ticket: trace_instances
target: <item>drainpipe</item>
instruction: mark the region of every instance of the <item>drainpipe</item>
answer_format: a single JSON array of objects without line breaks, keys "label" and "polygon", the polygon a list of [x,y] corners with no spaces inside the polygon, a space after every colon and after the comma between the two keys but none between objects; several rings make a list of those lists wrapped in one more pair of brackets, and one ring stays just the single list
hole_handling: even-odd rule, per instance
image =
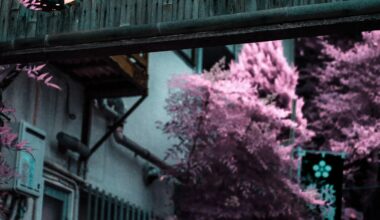
[{"label": "drainpipe", "polygon": [[[121,123],[115,130],[113,134],[115,141],[119,144],[125,147],[133,152],[137,155],[143,158],[159,168],[163,170],[167,170],[171,167],[162,160],[153,154],[148,150],[144,148],[132,140],[127,137],[123,134],[123,126]],[[113,120],[114,121],[120,118],[120,112],[118,112],[106,106],[102,100],[98,100],[98,104],[99,108],[106,116],[109,120]]]},{"label": "drainpipe", "polygon": [[58,148],[64,153],[68,150],[70,150],[76,152],[83,158],[87,157],[90,153],[90,149],[77,138],[76,138],[61,131],[56,135],[56,138],[58,142]]},{"label": "drainpipe", "polygon": [[127,117],[129,117],[140,104],[145,100],[146,96],[144,94],[139,100],[135,102],[133,106],[119,118],[111,125],[106,133],[95,143],[93,147],[91,147],[89,155],[85,158],[83,158],[87,161],[102,145],[112,134],[118,127],[122,126]]},{"label": "drainpipe", "polygon": [[123,133],[123,127],[118,127],[114,133],[114,138],[117,143],[125,147],[133,152],[137,155],[143,158],[159,168],[163,170],[167,170],[170,169],[170,166],[164,162],[164,161],[157,157],[148,150],[142,147],[132,140],[126,137]]}]

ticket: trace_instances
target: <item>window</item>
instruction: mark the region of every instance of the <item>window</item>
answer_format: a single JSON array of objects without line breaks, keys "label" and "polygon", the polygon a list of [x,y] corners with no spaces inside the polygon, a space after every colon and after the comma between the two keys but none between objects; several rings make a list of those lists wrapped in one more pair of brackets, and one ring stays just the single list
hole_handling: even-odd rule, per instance
[{"label": "window", "polygon": [[45,182],[43,199],[42,214],[42,220],[66,220],[71,219],[70,215],[72,208],[72,192],[63,188],[54,185],[49,183]]},{"label": "window", "polygon": [[230,45],[230,46],[207,47],[203,49],[203,69],[208,70],[209,70],[219,61],[224,57],[225,59],[225,63],[228,65],[231,61],[235,59],[235,49],[234,45]]},{"label": "window", "polygon": [[[194,49],[185,49],[176,51],[177,55],[181,57],[184,62],[192,68],[195,72],[200,73],[204,70],[209,70],[219,61],[224,57],[227,65],[233,60],[237,60],[239,54],[242,46],[240,43],[235,45],[231,45],[211,47],[200,48]],[[294,64],[295,48],[294,44],[294,39],[286,39],[288,40],[283,40],[283,44],[284,54],[289,64]]]},{"label": "window", "polygon": [[192,68],[193,68],[195,72],[199,73],[205,70],[210,70],[210,68],[214,66],[214,64],[224,57],[226,60],[226,64],[230,63],[230,61],[236,59],[238,53],[240,49],[240,45],[226,45],[228,46],[207,47],[203,48],[176,50],[177,55],[181,57],[184,62]]},{"label": "window", "polygon": [[179,50],[175,51],[178,56],[190,67],[194,69],[195,69],[196,65],[196,49],[181,49],[183,50]]}]

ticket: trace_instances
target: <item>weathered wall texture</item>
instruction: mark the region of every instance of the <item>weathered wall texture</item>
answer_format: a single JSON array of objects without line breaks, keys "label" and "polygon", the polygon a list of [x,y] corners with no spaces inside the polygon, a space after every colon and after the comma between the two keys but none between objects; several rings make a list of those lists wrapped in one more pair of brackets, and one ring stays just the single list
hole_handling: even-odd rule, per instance
[{"label": "weathered wall texture", "polygon": [[65,33],[86,30],[91,30],[129,25],[152,24],[165,21],[176,21],[209,17],[225,14],[229,14],[282,7],[343,1],[345,0],[76,0],[76,4],[67,8],[62,11],[57,11],[49,13],[45,12],[37,12],[29,10],[19,4],[18,0],[0,0],[0,42],[15,39],[29,38],[39,36],[43,36],[46,34]]},{"label": "weathered wall texture", "polygon": [[[84,99],[82,86],[67,78],[70,88],[70,111],[78,117],[74,120],[70,120],[67,114],[66,105],[66,89],[62,76],[57,75],[54,79],[64,90],[60,92],[50,89],[28,78],[24,75],[20,75],[14,83],[5,92],[5,102],[7,106],[15,108],[17,120],[24,120],[47,132],[48,140],[48,145],[46,149],[45,159],[75,173],[76,162],[68,160],[68,156],[58,151],[56,137],[57,132],[63,131],[77,138],[81,137],[83,106]],[[171,186],[165,183],[156,182],[149,186],[144,185],[142,177],[142,169],[146,162],[115,142],[112,137],[89,159],[87,181],[92,185],[132,203],[147,211],[153,210],[158,214],[165,215],[173,210],[169,200]],[[156,128],[155,121],[160,120],[166,121],[167,117],[164,109],[165,99],[168,95],[167,80],[175,73],[191,72],[190,68],[172,52],[151,53],[149,57],[150,62],[148,71],[150,76],[149,83],[149,95],[142,105],[128,118],[125,131],[127,136],[161,158],[164,158],[165,150],[170,144],[165,136]],[[90,145],[94,144],[105,132],[107,123],[104,117],[98,109],[94,108],[91,132]],[[127,107],[134,102],[133,97],[125,100]]]}]

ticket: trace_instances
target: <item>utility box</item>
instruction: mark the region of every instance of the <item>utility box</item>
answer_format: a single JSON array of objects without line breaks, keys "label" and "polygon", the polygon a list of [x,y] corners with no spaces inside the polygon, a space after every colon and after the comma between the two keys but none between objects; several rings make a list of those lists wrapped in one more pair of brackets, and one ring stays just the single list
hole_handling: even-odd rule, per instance
[{"label": "utility box", "polygon": [[43,131],[25,122],[18,123],[15,123],[12,127],[14,133],[17,133],[18,137],[18,141],[27,141],[27,148],[31,148],[30,152],[22,150],[18,151],[13,149],[2,148],[1,152],[6,162],[17,174],[17,176],[5,182],[0,182],[0,191],[13,191],[27,196],[38,197],[42,194],[43,172],[43,166],[46,143],[46,133]]}]

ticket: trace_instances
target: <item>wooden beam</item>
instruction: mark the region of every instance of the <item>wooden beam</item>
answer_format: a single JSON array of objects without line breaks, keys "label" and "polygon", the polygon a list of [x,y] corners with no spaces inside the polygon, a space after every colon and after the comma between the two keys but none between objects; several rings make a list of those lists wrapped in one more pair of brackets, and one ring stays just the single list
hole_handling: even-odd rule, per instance
[{"label": "wooden beam", "polygon": [[[132,83],[144,90],[145,88],[146,90],[148,82],[147,67],[147,60],[142,59],[139,55],[133,57],[140,57],[139,60],[136,60],[137,63],[133,63],[130,59],[131,58],[130,56],[122,55],[118,55],[116,56],[112,56],[110,57],[113,62],[119,67],[122,73],[126,75],[126,78],[130,80],[131,82]],[[141,66],[137,64],[141,62],[145,62],[145,66]],[[147,53],[143,56],[147,57]]]},{"label": "wooden beam", "polygon": [[372,0],[366,1],[347,1],[314,5],[302,6],[259,11],[252,13],[217,16],[203,19],[195,20],[158,23],[151,25],[135,25],[95,31],[80,32],[68,34],[47,35],[41,38],[34,38],[14,41],[6,43],[0,43],[0,63],[29,62],[43,60],[60,59],[87,56],[107,55],[128,54],[157,51],[210,46],[239,43],[292,38],[306,36],[311,36],[350,31],[360,31],[380,29],[380,2]]},{"label": "wooden beam", "polygon": [[129,55],[133,58],[143,67],[147,67],[147,57],[148,59],[147,53],[142,53],[140,54],[135,54]]},{"label": "wooden beam", "polygon": [[190,48],[213,46],[273,40],[322,35],[328,34],[367,31],[371,30],[380,29],[380,14],[359,16],[340,18],[295,22],[239,29],[221,31],[205,32],[142,38],[138,39],[122,40],[110,42],[81,44],[73,45],[13,50],[0,50],[0,64],[26,62],[31,62],[71,58],[79,58],[84,56],[91,57],[95,57],[100,53],[103,55],[132,54],[132,53],[162,51]]},{"label": "wooden beam", "polygon": [[128,56],[126,55],[115,55],[117,56],[113,56],[109,57],[124,71],[122,72],[129,76],[127,77],[133,78],[136,73],[135,67],[134,66],[132,62],[130,61]]},{"label": "wooden beam", "polygon": [[114,85],[110,86],[106,85],[100,86],[91,86],[86,88],[88,92],[89,93],[87,93],[90,98],[110,98],[123,97],[127,97],[138,96],[147,95],[148,92],[147,89],[143,89],[133,86],[133,84],[124,84],[120,86]]}]

